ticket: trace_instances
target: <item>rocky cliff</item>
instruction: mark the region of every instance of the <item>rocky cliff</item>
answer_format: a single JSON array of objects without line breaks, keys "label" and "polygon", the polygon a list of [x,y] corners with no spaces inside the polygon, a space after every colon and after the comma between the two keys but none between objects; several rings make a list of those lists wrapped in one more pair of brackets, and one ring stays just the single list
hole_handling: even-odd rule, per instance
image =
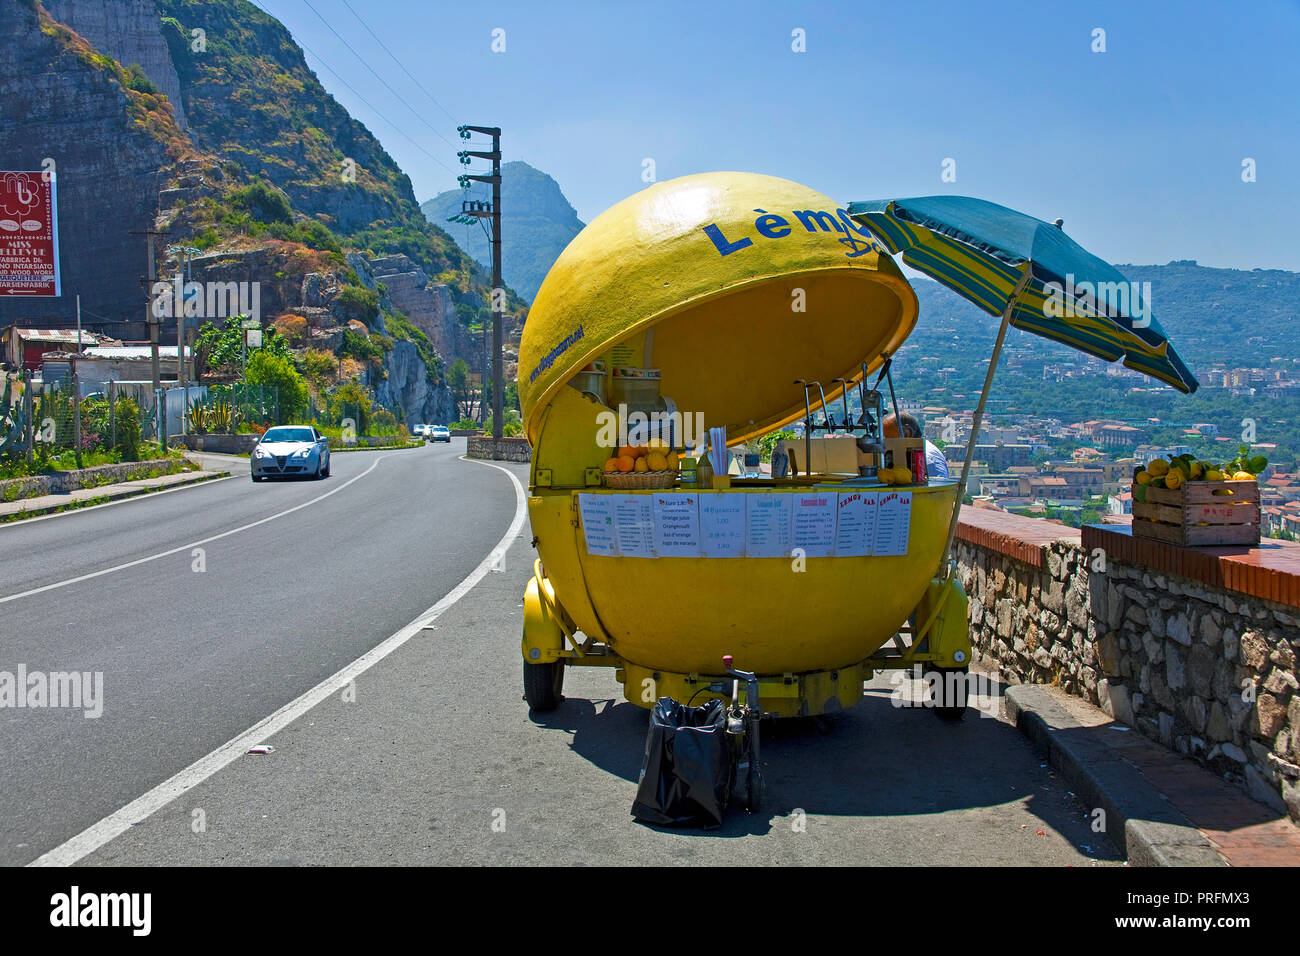
[{"label": "rocky cliff", "polygon": [[115,3],[107,3],[102,0],[43,0],[43,6],[55,20],[68,26],[101,52],[111,56],[124,66],[139,65],[172,106],[177,123],[183,130],[186,125],[181,93],[180,80],[159,27],[159,17],[153,0],[121,0]]},{"label": "rocky cliff", "polygon": [[[502,249],[503,281],[529,302],[534,298],[543,278],[562,250],[584,226],[553,178],[523,162],[509,162],[502,165]],[[485,269],[490,269],[490,251],[484,230],[479,226],[447,225],[448,217],[461,214],[463,199],[491,198],[485,187],[477,186],[469,191],[453,190],[441,193],[422,204],[421,210],[431,223],[447,229],[454,240]]]},{"label": "rocky cliff", "polygon": [[[406,410],[408,422],[448,420],[451,401],[441,381],[444,366],[472,347],[460,318],[485,311],[488,293],[484,270],[420,213],[408,179],[375,138],[323,89],[285,27],[245,0],[48,0],[0,0],[0,134],[5,168],[57,171],[63,298],[0,301],[0,324],[65,326],[74,322],[73,296],[81,292],[86,327],[134,340],[147,338],[146,229],[168,233],[157,246],[198,245],[191,267],[194,282],[256,283],[265,324],[289,314],[307,319],[307,347],[340,349],[349,318],[385,352],[366,371],[381,403]],[[374,283],[372,258],[392,290],[370,316],[357,317],[345,286],[364,273]],[[158,263],[159,275],[173,275],[177,262],[164,253]],[[174,341],[175,322],[165,323],[162,339]]]},{"label": "rocky cliff", "polygon": [[404,411],[403,420],[410,426],[420,423],[446,424],[456,420],[457,416],[451,390],[444,386],[434,386],[428,381],[427,367],[420,355],[415,344],[409,341],[396,341],[392,349],[384,355],[382,379],[370,381],[378,401],[388,407],[398,406]]},{"label": "rocky cliff", "polygon": [[57,173],[62,299],[22,298],[0,302],[0,327],[15,322],[65,325],[75,320],[73,297],[80,292],[88,326],[119,335],[121,319],[144,319],[147,295],[139,280],[145,274],[146,248],[142,232],[153,226],[158,193],[176,151],[176,130],[166,101],[127,89],[120,67],[30,4],[8,0],[0,4],[0,141],[5,169],[53,170]]}]

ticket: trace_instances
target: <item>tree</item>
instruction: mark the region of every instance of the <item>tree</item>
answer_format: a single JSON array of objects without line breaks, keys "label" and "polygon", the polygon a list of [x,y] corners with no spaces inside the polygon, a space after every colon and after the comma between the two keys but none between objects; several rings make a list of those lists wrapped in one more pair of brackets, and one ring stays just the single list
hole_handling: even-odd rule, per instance
[{"label": "tree", "polygon": [[468,418],[470,393],[469,386],[469,368],[464,359],[458,358],[453,364],[448,374],[448,383],[461,418]]},{"label": "tree", "polygon": [[349,381],[338,387],[331,395],[329,401],[329,411],[331,420],[342,425],[345,419],[351,419],[357,435],[369,435],[370,418],[373,405],[373,401],[368,391],[354,381]]},{"label": "tree", "polygon": [[319,395],[327,385],[336,378],[338,365],[334,355],[328,351],[317,349],[309,349],[303,355],[300,361],[300,369],[304,377],[313,390]]},{"label": "tree", "polygon": [[271,353],[265,350],[258,350],[249,355],[245,373],[245,380],[248,384],[272,387],[277,390],[279,424],[289,423],[300,417],[308,401],[308,392],[306,384],[289,359]]},{"label": "tree", "polygon": [[[201,378],[205,373],[225,367],[234,367],[238,365],[244,348],[244,330],[241,325],[244,315],[226,319],[224,326],[219,327],[210,322],[205,322],[201,327],[195,343],[196,369],[197,378]],[[287,359],[292,356],[286,339],[276,331],[273,325],[263,331],[262,346],[258,349],[249,349],[250,355],[259,350]]]}]

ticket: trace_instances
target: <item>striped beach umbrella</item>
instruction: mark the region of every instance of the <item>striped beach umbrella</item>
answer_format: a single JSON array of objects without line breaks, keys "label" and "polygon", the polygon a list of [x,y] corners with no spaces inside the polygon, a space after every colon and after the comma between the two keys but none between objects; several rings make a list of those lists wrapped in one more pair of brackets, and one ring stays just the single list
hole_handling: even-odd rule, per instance
[{"label": "striped beach umbrella", "polygon": [[1187,393],[1197,390],[1197,381],[1171,345],[1137,284],[1129,282],[1119,271],[1069,238],[1061,227],[985,200],[958,195],[851,203],[848,214],[871,231],[894,254],[993,315],[1007,314],[1009,325],[1064,344],[1107,361],[1123,360],[1125,365]]},{"label": "striped beach umbrella", "polygon": [[1199,385],[1153,316],[1149,298],[1110,264],[1087,251],[1064,233],[1062,220],[1050,223],[985,200],[956,195],[850,203],[847,214],[868,229],[893,254],[901,253],[904,262],[931,277],[1002,320],[975,414],[943,561],[947,563],[987,398],[1008,327],[1013,326],[1111,362],[1116,361],[1189,394]]}]

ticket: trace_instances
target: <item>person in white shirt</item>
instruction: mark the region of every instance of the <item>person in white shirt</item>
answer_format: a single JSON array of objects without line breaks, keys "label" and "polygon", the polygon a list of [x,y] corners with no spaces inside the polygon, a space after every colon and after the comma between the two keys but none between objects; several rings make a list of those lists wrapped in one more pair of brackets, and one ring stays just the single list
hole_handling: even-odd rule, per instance
[{"label": "person in white shirt", "polygon": [[[885,438],[907,437],[912,438],[924,438],[920,422],[913,416],[904,412],[901,416],[903,432],[900,436],[899,420],[892,412],[882,420],[882,431]],[[951,478],[947,461],[940,449],[927,439],[923,439],[926,456],[926,465],[929,477],[936,478]]]}]

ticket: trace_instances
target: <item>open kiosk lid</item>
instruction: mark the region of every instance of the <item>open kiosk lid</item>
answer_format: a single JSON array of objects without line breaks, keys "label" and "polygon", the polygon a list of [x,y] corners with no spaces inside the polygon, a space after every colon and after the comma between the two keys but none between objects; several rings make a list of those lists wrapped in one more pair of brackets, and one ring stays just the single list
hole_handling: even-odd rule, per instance
[{"label": "open kiosk lid", "polygon": [[546,276],[529,312],[519,351],[519,394],[527,438],[536,445],[542,414],[554,397],[587,364],[653,328],[651,364],[661,372],[661,394],[672,399],[683,414],[702,412],[709,427],[725,426],[731,444],[768,432],[804,416],[804,394],[794,379],[820,380],[830,401],[840,393],[834,379],[854,380],[895,352],[916,325],[917,296],[882,245],[828,197],[791,181],[752,173],[716,172],[684,177],[651,186],[606,210],[570,242]]}]

